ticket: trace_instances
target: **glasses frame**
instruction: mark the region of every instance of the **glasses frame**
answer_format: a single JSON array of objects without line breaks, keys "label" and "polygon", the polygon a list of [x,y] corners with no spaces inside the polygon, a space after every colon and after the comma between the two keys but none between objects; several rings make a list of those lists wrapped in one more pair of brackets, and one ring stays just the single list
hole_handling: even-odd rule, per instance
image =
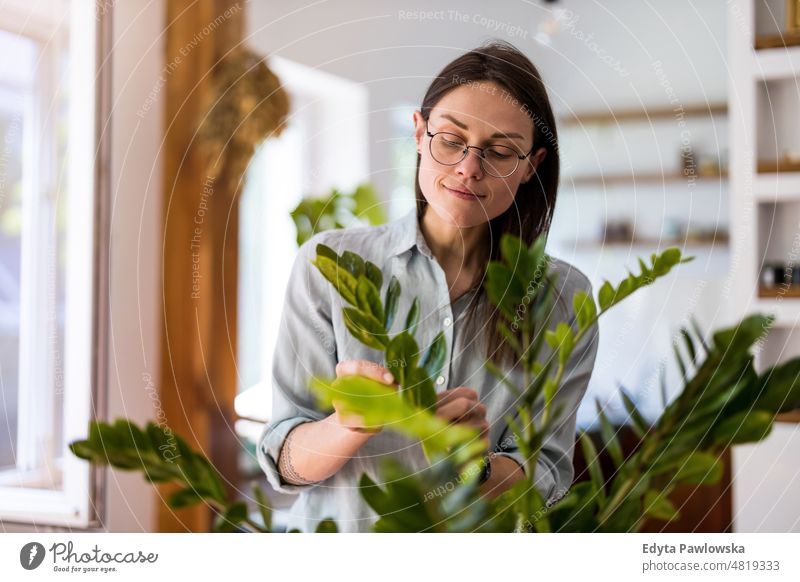
[{"label": "glasses frame", "polygon": [[515,167],[510,173],[500,176],[488,171],[484,165],[485,157],[484,150],[495,146],[487,146],[484,148],[465,144],[462,157],[457,161],[451,164],[448,164],[440,161],[434,156],[432,147],[433,139],[436,135],[443,134],[451,135],[462,141],[465,141],[456,134],[446,131],[438,131],[432,134],[429,130],[429,123],[426,119],[426,133],[429,138],[429,150],[434,161],[440,164],[448,166],[453,166],[462,162],[468,155],[470,149],[475,149],[479,152],[478,154],[480,166],[483,171],[489,175],[499,178],[505,178],[514,174],[519,167],[519,161],[528,158],[536,148],[534,146],[531,151],[524,155],[520,155],[515,149],[510,146],[501,146],[509,149],[517,154],[517,162]]}]

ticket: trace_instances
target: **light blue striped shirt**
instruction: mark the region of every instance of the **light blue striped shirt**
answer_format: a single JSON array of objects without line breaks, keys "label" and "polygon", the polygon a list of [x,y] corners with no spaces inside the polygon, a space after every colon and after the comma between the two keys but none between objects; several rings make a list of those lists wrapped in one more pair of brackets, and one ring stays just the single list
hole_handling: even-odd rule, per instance
[{"label": "light blue striped shirt", "polygon": [[[327,231],[315,235],[299,249],[288,284],[274,358],[272,383],[273,411],[259,441],[258,458],[270,484],[279,492],[299,495],[290,511],[289,528],[313,532],[320,519],[333,518],[342,532],[367,532],[378,517],[359,494],[358,481],[365,472],[377,483],[381,483],[378,471],[381,460],[391,455],[412,470],[424,469],[426,462],[419,443],[385,429],[373,437],[338,472],[323,482],[310,485],[291,485],[282,480],[276,466],[280,451],[288,433],[301,423],[323,419],[332,411],[321,410],[308,387],[310,377],[334,378],[337,362],[350,359],[363,359],[383,364],[383,354],[358,342],[346,329],[343,318],[343,300],[312,264],[318,243],[324,243],[340,254],[347,249],[376,264],[384,274],[384,291],[392,275],[398,277],[402,292],[397,314],[406,314],[415,296],[420,299],[420,316],[416,336],[421,349],[426,349],[439,331],[445,330],[448,360],[435,384],[437,393],[456,386],[468,386],[476,390],[487,409],[490,442],[494,447],[514,441],[504,418],[515,411],[515,397],[484,368],[486,346],[482,335],[468,334],[463,317],[473,291],[451,302],[445,274],[428,247],[413,210],[401,219],[379,226]],[[537,464],[536,485],[549,503],[564,495],[571,484],[576,410],[587,388],[596,355],[598,335],[596,327],[578,344],[568,364],[563,383],[553,405],[564,410],[564,421],[547,437]],[[549,266],[557,282],[557,291],[565,301],[556,301],[551,326],[561,321],[573,322],[572,295],[579,290],[591,293],[591,285],[584,274],[564,261],[552,259]],[[522,386],[522,373],[516,365],[508,376],[515,385]],[[516,449],[508,448],[503,453],[522,463],[522,457]],[[403,325],[403,317],[397,316],[390,333],[398,333]],[[550,347],[543,346],[542,361],[550,357]]]}]

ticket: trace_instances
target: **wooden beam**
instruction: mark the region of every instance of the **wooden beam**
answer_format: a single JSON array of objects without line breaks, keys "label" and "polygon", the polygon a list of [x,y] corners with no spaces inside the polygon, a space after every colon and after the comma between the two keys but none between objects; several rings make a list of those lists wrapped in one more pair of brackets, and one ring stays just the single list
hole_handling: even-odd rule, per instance
[{"label": "wooden beam", "polygon": [[[197,142],[197,130],[211,97],[212,68],[222,56],[241,41],[243,34],[244,8],[242,3],[231,0],[167,0],[167,34],[163,97],[165,132],[163,226],[163,295],[161,393],[162,410],[158,419],[209,457],[232,490],[237,480],[236,462],[238,447],[233,428],[233,402],[237,385],[235,372],[238,220],[237,182],[228,176],[209,176]],[[209,531],[212,513],[203,505],[175,512],[164,503],[159,507],[159,531]],[[160,488],[164,500],[174,488],[165,486]]]}]

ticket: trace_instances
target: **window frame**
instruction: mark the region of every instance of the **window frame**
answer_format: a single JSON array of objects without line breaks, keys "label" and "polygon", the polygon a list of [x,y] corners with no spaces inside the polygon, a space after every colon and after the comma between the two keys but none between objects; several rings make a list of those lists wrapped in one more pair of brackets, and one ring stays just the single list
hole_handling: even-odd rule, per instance
[{"label": "window frame", "polygon": [[[110,61],[111,31],[111,9],[86,0],[72,0],[69,9],[69,45],[71,53],[94,56],[87,59],[71,59],[68,127],[90,127],[89,131],[68,133],[69,160],[66,174],[68,197],[67,215],[64,329],[63,356],[63,410],[51,410],[48,422],[53,423],[56,414],[63,414],[61,450],[53,458],[61,458],[62,487],[54,489],[0,485],[0,522],[15,522],[86,528],[99,525],[103,506],[105,472],[76,457],[68,448],[70,442],[85,437],[89,421],[96,416],[104,416],[106,401],[104,390],[107,374],[109,275],[108,271],[110,167],[110,137],[107,124],[100,120],[109,120],[111,81]],[[20,368],[19,399],[23,406],[36,405],[36,392],[56,389],[53,347],[47,346],[47,357],[37,357],[35,348],[40,347],[41,335],[31,331],[29,323],[44,320],[41,309],[50,299],[41,297],[20,307]],[[21,30],[45,46],[55,32],[52,23],[38,22],[21,1],[11,0],[4,9],[0,26],[7,30]],[[25,223],[36,224],[38,203],[23,196],[23,238],[29,242],[22,255],[28,259],[52,252],[52,244],[30,244],[31,237],[46,229],[39,222],[34,234],[25,231]],[[33,272],[22,276],[21,287],[42,287],[41,282],[50,276],[38,261]],[[22,442],[24,457],[35,459],[43,454],[32,442]],[[41,427],[25,427],[21,433],[24,439],[33,439]],[[18,482],[26,470],[18,468],[5,474]],[[88,21],[95,29],[95,34],[86,34]],[[40,126],[30,128],[26,126],[23,131],[38,131]],[[34,195],[44,198],[40,188]]]}]

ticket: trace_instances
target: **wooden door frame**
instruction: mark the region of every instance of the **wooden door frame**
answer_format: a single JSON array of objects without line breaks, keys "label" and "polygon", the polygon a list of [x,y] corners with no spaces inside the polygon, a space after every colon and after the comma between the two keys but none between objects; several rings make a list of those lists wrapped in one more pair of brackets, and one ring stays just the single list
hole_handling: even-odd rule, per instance
[{"label": "wooden door frame", "polygon": [[[197,143],[197,131],[211,96],[211,71],[224,55],[242,42],[245,13],[243,3],[232,0],[166,0],[167,21],[165,66],[161,73],[163,81],[164,141],[162,272],[162,310],[160,392],[162,408],[158,419],[210,459],[221,475],[230,495],[236,491],[238,476],[237,458],[240,447],[234,431],[234,400],[236,392],[238,249],[239,232],[237,182],[209,176]],[[176,486],[160,485],[159,532],[209,531],[214,514],[204,505],[178,511],[167,506],[166,499]]]}]

